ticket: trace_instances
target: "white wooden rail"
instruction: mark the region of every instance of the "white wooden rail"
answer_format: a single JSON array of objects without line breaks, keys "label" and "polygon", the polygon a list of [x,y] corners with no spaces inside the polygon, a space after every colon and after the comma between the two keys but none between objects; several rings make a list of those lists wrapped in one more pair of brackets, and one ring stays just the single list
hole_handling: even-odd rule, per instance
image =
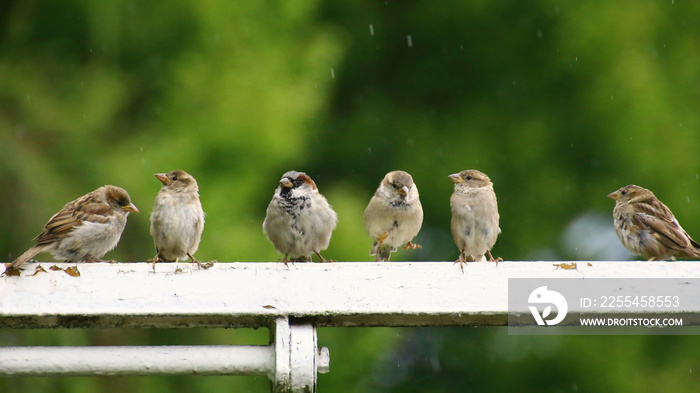
[{"label": "white wooden rail", "polygon": [[[206,271],[188,263],[162,263],[157,265],[155,274],[148,263],[105,263],[79,264],[80,277],[72,277],[62,271],[47,271],[32,275],[39,263],[27,263],[22,276],[0,277],[0,327],[24,328],[141,327],[269,327],[272,334],[268,346],[150,346],[128,347],[0,347],[0,375],[124,375],[128,374],[267,375],[273,383],[273,392],[315,391],[317,373],[329,370],[329,350],[317,346],[316,326],[507,326],[508,302],[508,278],[592,278],[596,277],[655,278],[700,278],[700,262],[578,262],[576,271],[557,268],[554,262],[530,262],[470,263],[463,274],[452,262],[345,262],[340,263],[299,263],[287,266],[281,263],[218,263]],[[53,263],[41,263],[46,269]],[[72,264],[56,264],[65,268]]]}]

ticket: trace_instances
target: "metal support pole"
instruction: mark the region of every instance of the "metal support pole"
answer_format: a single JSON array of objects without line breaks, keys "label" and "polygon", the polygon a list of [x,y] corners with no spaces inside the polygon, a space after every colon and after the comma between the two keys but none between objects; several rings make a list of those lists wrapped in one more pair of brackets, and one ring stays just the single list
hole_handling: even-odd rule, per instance
[{"label": "metal support pole", "polygon": [[276,365],[273,381],[273,393],[297,393],[306,392],[311,393],[316,392],[317,378],[317,372],[325,373],[329,372],[329,352],[327,348],[318,349],[316,327],[310,324],[294,324],[284,317],[276,320],[272,329],[273,343],[275,350]]},{"label": "metal support pole", "polygon": [[130,346],[60,347],[10,347],[0,348],[0,375],[39,375],[43,376],[90,375],[270,375],[274,367],[274,359],[273,348],[269,346],[217,346]]}]

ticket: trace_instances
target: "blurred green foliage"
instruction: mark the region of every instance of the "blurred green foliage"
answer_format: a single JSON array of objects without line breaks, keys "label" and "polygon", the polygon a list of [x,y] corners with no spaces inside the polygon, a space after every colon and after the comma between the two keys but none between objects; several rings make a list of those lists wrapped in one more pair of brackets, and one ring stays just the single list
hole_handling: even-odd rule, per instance
[{"label": "blurred green foliage", "polygon": [[[609,219],[613,203],[604,195],[630,182],[650,188],[669,206],[690,233],[700,237],[700,112],[697,108],[700,97],[700,2],[638,0],[571,2],[549,1],[381,1],[324,2],[311,0],[241,2],[219,1],[156,1],[6,0],[0,4],[0,212],[0,259],[10,261],[26,249],[48,218],[67,202],[106,183],[125,187],[142,213],[131,215],[120,245],[106,257],[141,262],[155,253],[147,230],[151,202],[160,186],[153,173],[183,168],[198,179],[207,222],[198,258],[225,261],[276,261],[279,257],[260,230],[265,208],[281,174],[290,169],[307,171],[338,212],[340,221],[326,256],[341,261],[369,260],[369,241],[361,221],[362,211],[385,172],[395,169],[410,171],[419,187],[426,216],[417,252],[400,251],[395,259],[452,260],[458,256],[449,232],[451,182],[445,176],[463,169],[478,168],[492,177],[498,197],[503,232],[493,252],[507,260],[611,258],[612,250],[587,255],[592,245],[561,240],[572,221],[586,213]],[[695,337],[508,337],[504,329],[321,329],[320,341],[332,351],[331,373],[320,377],[320,391],[452,392],[457,391],[687,391],[698,386],[698,342]],[[267,391],[266,378],[220,377],[143,377],[135,378],[0,378],[0,392],[34,392]],[[164,343],[224,343],[257,341],[262,333],[239,330],[188,331],[130,330],[17,331],[0,331],[2,345]]]}]

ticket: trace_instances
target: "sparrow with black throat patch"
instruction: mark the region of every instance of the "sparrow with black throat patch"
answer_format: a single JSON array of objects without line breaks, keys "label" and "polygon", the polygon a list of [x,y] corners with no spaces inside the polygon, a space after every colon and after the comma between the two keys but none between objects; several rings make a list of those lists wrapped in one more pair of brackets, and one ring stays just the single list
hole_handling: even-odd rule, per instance
[{"label": "sparrow with black throat patch", "polygon": [[314,181],[304,172],[290,171],[283,175],[268,207],[263,224],[263,231],[279,253],[284,254],[283,262],[312,262],[312,254],[316,254],[323,262],[327,262],[319,253],[328,248],[332,232],[335,228],[337,223],[337,215],[324,196],[320,194]]}]

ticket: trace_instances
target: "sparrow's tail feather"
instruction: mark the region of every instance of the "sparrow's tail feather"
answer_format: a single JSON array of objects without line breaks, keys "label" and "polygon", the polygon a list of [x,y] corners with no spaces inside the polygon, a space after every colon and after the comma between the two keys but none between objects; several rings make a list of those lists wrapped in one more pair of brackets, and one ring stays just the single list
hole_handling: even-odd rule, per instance
[{"label": "sparrow's tail feather", "polygon": [[[396,248],[389,245],[383,244],[385,245],[379,246],[376,249],[376,257],[375,261],[379,262],[384,261],[389,261],[390,259],[391,252],[396,250]],[[373,249],[374,251],[374,246]]]},{"label": "sparrow's tail feather", "polygon": [[32,247],[25,252],[12,262],[10,266],[13,268],[17,268],[32,258],[39,253],[46,251],[51,245],[37,245]]},{"label": "sparrow's tail feather", "polygon": [[370,251],[369,255],[373,256],[377,254],[377,251],[379,246],[379,242],[377,241],[375,241]]}]

